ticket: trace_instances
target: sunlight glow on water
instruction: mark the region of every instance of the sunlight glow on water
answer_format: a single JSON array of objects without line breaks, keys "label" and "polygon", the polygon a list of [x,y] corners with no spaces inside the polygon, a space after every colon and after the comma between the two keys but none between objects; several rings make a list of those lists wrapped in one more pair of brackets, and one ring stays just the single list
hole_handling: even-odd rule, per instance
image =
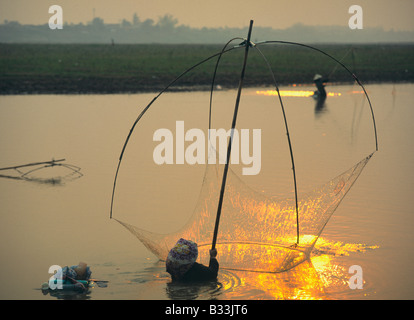
[{"label": "sunlight glow on water", "polygon": [[[314,91],[306,90],[279,90],[279,93],[281,97],[311,97],[314,95]],[[275,90],[264,90],[260,91],[256,91],[256,94],[260,95],[269,96],[277,96],[278,92]],[[327,95],[329,97],[341,96],[342,94],[339,92],[328,92]]]}]

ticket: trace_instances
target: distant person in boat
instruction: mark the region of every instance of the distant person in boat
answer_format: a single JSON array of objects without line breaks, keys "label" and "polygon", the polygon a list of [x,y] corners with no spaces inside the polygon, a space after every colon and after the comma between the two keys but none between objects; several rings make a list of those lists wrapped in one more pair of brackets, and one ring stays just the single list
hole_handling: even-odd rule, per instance
[{"label": "distant person in boat", "polygon": [[216,249],[210,250],[210,259],[208,267],[196,262],[198,255],[198,248],[196,243],[181,238],[169,252],[166,262],[166,271],[171,275],[173,282],[177,281],[188,282],[194,282],[216,280],[217,278],[219,268],[219,264],[216,258],[217,254]]},{"label": "distant person in boat", "polygon": [[322,99],[325,99],[327,94],[326,93],[325,87],[325,83],[329,81],[328,79],[324,79],[320,74],[316,74],[313,80],[317,88],[317,91],[314,92],[314,97]]}]

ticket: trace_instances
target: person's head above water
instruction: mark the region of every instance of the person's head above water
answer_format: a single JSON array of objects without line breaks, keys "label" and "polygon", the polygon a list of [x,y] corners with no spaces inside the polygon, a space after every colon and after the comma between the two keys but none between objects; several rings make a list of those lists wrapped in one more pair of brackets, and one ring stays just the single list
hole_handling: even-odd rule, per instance
[{"label": "person's head above water", "polygon": [[198,249],[197,244],[191,241],[187,240],[181,238],[170,251],[167,257],[166,262],[167,271],[171,274],[174,278],[179,279],[191,268],[196,261],[198,256]]},{"label": "person's head above water", "polygon": [[79,276],[83,276],[85,274],[87,266],[87,263],[83,262],[79,262],[78,266],[75,268],[74,269]]}]

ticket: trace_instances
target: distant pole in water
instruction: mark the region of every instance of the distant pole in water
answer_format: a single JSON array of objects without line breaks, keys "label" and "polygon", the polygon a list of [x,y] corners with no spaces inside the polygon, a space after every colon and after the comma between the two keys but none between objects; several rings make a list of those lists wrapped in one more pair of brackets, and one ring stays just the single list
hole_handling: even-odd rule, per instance
[{"label": "distant pole in water", "polygon": [[244,60],[240,78],[236,101],[233,118],[230,138],[227,151],[227,155],[222,181],[218,206],[216,219],[214,232],[213,236],[212,247],[211,249],[215,249],[217,238],[219,224],[221,213],[224,194],[227,176],[232,144],[233,139],[233,135],[236,124],[237,117],[240,100],[243,84],[248,55],[250,44],[251,34],[253,25],[253,21],[251,19],[246,42]]}]

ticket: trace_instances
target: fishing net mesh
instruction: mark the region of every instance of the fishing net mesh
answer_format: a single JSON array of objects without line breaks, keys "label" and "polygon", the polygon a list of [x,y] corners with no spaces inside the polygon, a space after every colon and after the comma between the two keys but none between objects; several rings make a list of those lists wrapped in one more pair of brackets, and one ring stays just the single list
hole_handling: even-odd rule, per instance
[{"label": "fishing net mesh", "polygon": [[[308,259],[311,251],[328,220],[359,176],[373,154],[371,154],[348,170],[321,186],[306,194],[299,194],[298,200],[299,224],[299,243],[297,244],[296,206],[294,197],[282,199],[253,190],[247,185],[230,169],[228,173],[222,209],[216,247],[221,268],[239,270],[269,272],[281,272],[289,269]],[[169,234],[159,234],[153,233],[119,220],[116,220],[126,228],[136,237],[154,254],[161,260],[165,260],[169,251],[180,238],[190,239],[199,245],[199,263],[208,264],[209,256],[216,218],[218,202],[224,165],[214,164],[207,164],[203,182],[198,200],[191,217],[182,229]]]}]

